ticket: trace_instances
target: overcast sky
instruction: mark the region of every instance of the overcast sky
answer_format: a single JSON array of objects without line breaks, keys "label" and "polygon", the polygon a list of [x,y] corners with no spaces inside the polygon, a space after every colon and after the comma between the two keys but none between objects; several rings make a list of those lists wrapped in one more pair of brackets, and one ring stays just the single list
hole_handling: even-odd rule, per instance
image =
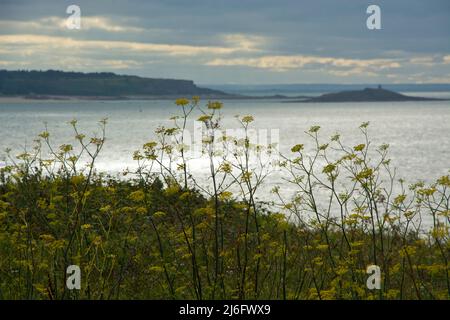
[{"label": "overcast sky", "polygon": [[[161,1],[147,0],[122,1],[62,0],[0,0],[0,69],[51,69],[85,71],[111,71],[121,74],[133,74],[151,77],[191,79],[200,84],[319,83],[450,83],[450,0],[444,0],[337,0],[165,0]],[[81,9],[81,30],[71,30],[66,27],[66,7],[76,3]],[[369,30],[366,26],[367,8],[371,3],[381,7],[381,30]]]}]

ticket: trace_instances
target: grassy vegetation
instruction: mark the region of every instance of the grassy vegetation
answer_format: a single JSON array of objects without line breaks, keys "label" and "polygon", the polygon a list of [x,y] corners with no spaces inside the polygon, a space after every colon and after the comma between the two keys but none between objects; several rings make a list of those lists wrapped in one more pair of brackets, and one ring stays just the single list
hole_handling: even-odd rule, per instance
[{"label": "grassy vegetation", "polygon": [[[247,115],[236,118],[244,133],[242,138],[216,135],[221,128],[220,102],[209,102],[205,108],[195,99],[177,99],[180,115],[173,118],[174,126],[157,128],[157,140],[148,142],[134,156],[139,168],[120,179],[95,171],[95,162],[104,145],[106,120],[100,122],[101,136],[88,138],[78,131],[76,121],[71,122],[75,133],[76,146],[67,144],[55,148],[47,131],[41,133],[34,149],[17,156],[8,151],[7,165],[0,169],[0,299],[448,299],[450,295],[449,267],[450,177],[445,175],[430,185],[416,183],[409,186],[396,178],[388,157],[388,145],[373,148],[368,137],[368,123],[361,125],[361,145],[345,147],[338,134],[322,142],[319,126],[312,127],[288,155],[282,155],[279,163],[264,159],[275,152],[274,146],[257,146],[251,143],[248,134],[253,118]],[[195,112],[199,112],[205,129],[203,153],[209,160],[210,175],[206,184],[198,182],[189,169],[189,158],[183,135],[179,135]],[[286,182],[272,190],[273,202],[256,201],[256,195],[270,175],[275,165],[280,166]],[[80,265],[82,272],[81,290],[67,290],[66,285],[66,267],[73,264]],[[368,290],[366,267],[373,264],[381,266],[382,284],[380,290]],[[297,191],[287,198],[282,191],[288,183]],[[80,164],[88,158],[87,166]],[[429,227],[421,223],[429,220]]]}]

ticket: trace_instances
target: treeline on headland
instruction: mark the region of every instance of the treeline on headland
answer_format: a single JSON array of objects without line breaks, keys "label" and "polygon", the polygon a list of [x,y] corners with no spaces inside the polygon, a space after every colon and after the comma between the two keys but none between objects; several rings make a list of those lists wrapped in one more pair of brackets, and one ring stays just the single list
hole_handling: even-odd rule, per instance
[{"label": "treeline on headland", "polygon": [[[429,185],[419,182],[408,186],[396,177],[389,158],[389,145],[372,146],[368,134],[369,123],[361,124],[361,144],[346,147],[338,134],[327,139],[321,136],[319,126],[312,126],[287,155],[281,155],[280,162],[272,163],[266,156],[275,153],[273,146],[252,145],[248,133],[254,119],[248,114],[236,118],[244,133],[243,137],[217,136],[217,130],[221,130],[221,102],[210,102],[204,107],[195,99],[177,99],[180,115],[172,118],[173,126],[156,128],[156,140],[147,143],[133,155],[138,165],[134,172],[125,171],[120,179],[95,171],[95,162],[104,145],[106,120],[100,122],[101,135],[89,138],[79,131],[76,120],[71,122],[76,144],[53,145],[51,133],[45,131],[40,134],[34,149],[15,155],[8,149],[6,163],[0,170],[0,299],[450,299],[449,260],[450,177],[446,175]],[[208,181],[200,184],[189,168],[188,147],[181,132],[195,112],[199,112],[205,131],[203,151],[210,164]],[[256,195],[276,164],[286,175],[286,182],[296,191],[292,197],[283,195],[284,184],[272,189],[274,202],[257,201]],[[81,287],[71,291],[67,286],[69,265],[80,266]],[[370,279],[366,271],[369,265],[377,266],[381,272],[379,282]],[[220,152],[214,147],[222,145]]]},{"label": "treeline on headland", "polygon": [[221,91],[197,87],[192,80],[159,79],[155,78],[145,78],[136,76],[120,75],[104,72],[96,73],[67,72],[50,70],[46,71],[14,71],[0,70],[0,95],[28,95],[32,96],[41,95],[72,96],[102,96],[106,97],[135,96],[178,96],[180,95],[223,96],[227,95]]}]

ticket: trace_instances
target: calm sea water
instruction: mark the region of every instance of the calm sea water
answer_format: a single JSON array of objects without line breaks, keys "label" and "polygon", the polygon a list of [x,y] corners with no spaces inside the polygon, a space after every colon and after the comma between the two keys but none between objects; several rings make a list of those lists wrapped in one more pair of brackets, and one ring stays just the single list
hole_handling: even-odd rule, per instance
[{"label": "calm sea water", "polygon": [[[321,125],[321,137],[326,139],[336,132],[341,134],[343,142],[351,146],[364,142],[358,128],[363,121],[370,121],[370,136],[374,144],[388,143],[391,147],[392,164],[399,168],[397,177],[403,177],[409,182],[424,180],[429,182],[443,174],[447,174],[450,167],[450,101],[378,103],[327,103],[301,104],[270,101],[225,101],[223,111],[225,128],[238,128],[234,115],[252,114],[255,119],[254,127],[258,129],[279,130],[280,152],[288,153],[292,146],[306,141],[305,131],[312,125]],[[45,129],[46,124],[55,144],[69,143],[73,142],[73,133],[68,121],[77,118],[81,131],[87,135],[98,132],[98,121],[106,116],[109,120],[107,127],[107,141],[97,164],[98,169],[111,172],[119,172],[128,167],[132,168],[135,164],[132,158],[133,151],[154,137],[153,132],[158,125],[170,125],[169,118],[177,113],[178,109],[172,101],[107,101],[55,102],[37,102],[31,101],[23,103],[0,103],[0,149],[10,148],[18,153],[32,144],[34,138]],[[202,166],[193,164],[190,169],[201,175]],[[193,120],[187,127],[192,130],[194,126]],[[449,96],[449,92],[440,95]]]}]

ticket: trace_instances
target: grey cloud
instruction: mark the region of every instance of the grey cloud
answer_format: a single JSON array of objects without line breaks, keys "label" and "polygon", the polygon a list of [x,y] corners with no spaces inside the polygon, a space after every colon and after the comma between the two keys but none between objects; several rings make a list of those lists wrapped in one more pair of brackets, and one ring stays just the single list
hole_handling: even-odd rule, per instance
[{"label": "grey cloud", "polygon": [[[119,41],[132,43],[225,48],[240,46],[229,42],[229,35],[240,35],[248,38],[265,39],[254,45],[254,50],[234,50],[225,56],[217,56],[214,52],[202,51],[194,57],[178,57],[162,52],[145,53],[123,50],[86,49],[75,51],[71,57],[67,57],[67,50],[56,51],[49,53],[39,52],[32,58],[19,52],[15,55],[7,50],[14,50],[9,46],[0,51],[0,67],[14,68],[15,63],[19,68],[25,62],[37,68],[46,66],[59,55],[67,61],[77,62],[76,68],[92,68],[94,61],[111,61],[111,69],[123,68],[124,72],[153,76],[165,76],[189,78],[203,82],[257,82],[261,81],[284,82],[288,81],[301,82],[359,81],[365,77],[370,80],[408,79],[408,75],[424,73],[431,77],[445,79],[449,74],[450,64],[443,62],[443,57],[450,54],[450,0],[401,0],[397,1],[311,0],[306,1],[290,0],[174,0],[149,1],[141,0],[124,1],[56,0],[30,1],[22,0],[1,0],[0,5],[0,35],[28,34],[69,38],[88,41]],[[372,69],[364,76],[364,70],[346,69],[337,69],[332,66],[307,66],[293,70],[286,70],[282,73],[243,65],[207,64],[215,59],[260,59],[267,56],[299,56],[297,55],[362,60],[385,59],[401,60],[401,67],[389,71]],[[49,22],[48,27],[34,28],[25,24],[51,17],[66,18],[65,7],[74,3],[80,5],[83,17],[102,17],[115,26],[116,31],[99,27],[70,32],[56,28]],[[382,31],[369,31],[365,25],[367,5],[377,3],[382,9]],[[22,22],[22,27],[15,27],[10,21]],[[108,69],[108,63],[99,63],[98,67]],[[431,56],[436,65],[427,63]]]}]

